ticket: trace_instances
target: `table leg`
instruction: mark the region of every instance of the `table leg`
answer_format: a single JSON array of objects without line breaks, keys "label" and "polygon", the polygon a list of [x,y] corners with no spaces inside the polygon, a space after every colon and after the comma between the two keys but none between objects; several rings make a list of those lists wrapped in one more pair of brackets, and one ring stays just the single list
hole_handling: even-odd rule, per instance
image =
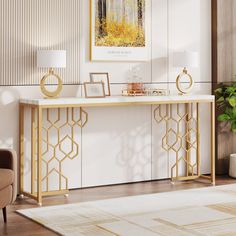
[{"label": "table leg", "polygon": [[42,112],[43,112],[41,107],[38,107],[38,120],[37,118],[38,126],[37,124],[38,128],[37,147],[38,160],[37,158],[37,199],[38,205],[42,206],[42,117]]},{"label": "table leg", "polygon": [[35,109],[33,106],[31,109],[31,194],[34,194],[35,192],[35,183],[34,185],[35,177],[35,160],[36,151],[35,147],[36,137],[35,127],[36,129],[35,120]]},{"label": "table leg", "polygon": [[[185,127],[185,133],[187,134],[186,139],[186,150],[190,150],[189,140],[188,142],[189,139],[190,141],[189,128],[189,123],[188,123],[191,117],[190,112],[190,108],[191,104],[185,104],[185,112],[186,116]],[[190,173],[190,175],[192,175],[192,171],[189,166],[189,165],[191,162],[191,153],[192,152],[188,151],[186,153],[186,177],[188,177]]]},{"label": "table leg", "polygon": [[214,186],[215,184],[215,102],[212,102],[211,105],[211,181]]},{"label": "table leg", "polygon": [[22,104],[20,104],[19,109],[19,147],[20,169],[20,192],[21,196],[23,196],[24,188],[24,105]]},{"label": "table leg", "polygon": [[196,111],[197,115],[196,113],[197,119],[197,135],[196,133],[197,137],[196,137],[197,139],[197,174],[199,178],[201,175],[201,162],[200,147],[200,120],[199,107],[199,103],[197,103],[196,106]]}]

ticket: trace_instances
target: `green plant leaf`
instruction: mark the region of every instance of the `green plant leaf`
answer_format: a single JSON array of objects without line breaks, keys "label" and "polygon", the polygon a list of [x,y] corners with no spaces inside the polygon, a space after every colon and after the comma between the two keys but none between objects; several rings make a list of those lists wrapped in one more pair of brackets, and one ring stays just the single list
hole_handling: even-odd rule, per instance
[{"label": "green plant leaf", "polygon": [[222,114],[218,116],[218,121],[223,122],[224,121],[228,121],[232,118],[227,114]]},{"label": "green plant leaf", "polygon": [[236,97],[235,96],[231,96],[233,97],[230,97],[228,101],[229,101],[229,104],[233,107],[235,107],[236,105]]},{"label": "green plant leaf", "polygon": [[236,108],[235,106],[232,110],[232,116],[235,120],[236,118]]},{"label": "green plant leaf", "polygon": [[220,95],[223,91],[223,88],[219,88],[215,90],[215,93],[220,93]]},{"label": "green plant leaf", "polygon": [[228,94],[231,94],[235,92],[236,88],[232,87],[227,87],[226,91],[224,91]]},{"label": "green plant leaf", "polygon": [[225,102],[224,101],[224,97],[222,96],[217,99],[217,103]]},{"label": "green plant leaf", "polygon": [[231,127],[232,131],[235,132],[236,132],[236,120],[234,120],[233,122],[232,120]]},{"label": "green plant leaf", "polygon": [[225,108],[225,112],[223,112],[231,117],[233,117],[233,109],[235,108],[227,107]]}]

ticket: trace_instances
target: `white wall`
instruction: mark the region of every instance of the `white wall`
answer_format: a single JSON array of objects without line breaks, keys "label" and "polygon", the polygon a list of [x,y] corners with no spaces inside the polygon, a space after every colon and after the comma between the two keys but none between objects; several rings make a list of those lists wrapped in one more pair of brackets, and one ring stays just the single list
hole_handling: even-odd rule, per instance
[{"label": "white wall", "polygon": [[[95,108],[86,109],[89,114],[89,124],[82,130],[81,141],[81,149],[78,159],[66,164],[66,173],[70,180],[70,187],[74,188],[147,180],[166,178],[170,176],[170,164],[174,161],[173,157],[162,150],[160,144],[160,136],[163,127],[159,127],[153,119],[153,111],[156,107],[146,106],[139,106],[135,107]],[[176,94],[175,79],[179,70],[172,67],[172,52],[178,50],[192,50],[200,52],[200,67],[190,70],[196,83],[193,93],[198,94],[211,94],[211,88],[211,5],[210,0],[152,0],[151,31],[152,40],[151,55],[151,60],[146,63],[93,63],[89,61],[89,0],[80,0],[80,36],[78,40],[80,45],[80,62],[78,66],[81,83],[89,79],[89,72],[110,72],[111,91],[113,95],[119,94],[127,80],[127,74],[132,67],[139,66],[144,82],[151,83],[157,87],[170,89],[172,94]],[[12,147],[18,150],[18,98],[23,97],[37,98],[41,97],[39,86],[31,87],[21,86],[23,87],[0,87],[0,147]],[[209,134],[209,110],[204,104],[201,108],[201,138],[202,168],[203,172],[209,172],[209,155],[210,151]],[[80,85],[68,85],[63,88],[63,96],[81,96],[82,90]]]}]

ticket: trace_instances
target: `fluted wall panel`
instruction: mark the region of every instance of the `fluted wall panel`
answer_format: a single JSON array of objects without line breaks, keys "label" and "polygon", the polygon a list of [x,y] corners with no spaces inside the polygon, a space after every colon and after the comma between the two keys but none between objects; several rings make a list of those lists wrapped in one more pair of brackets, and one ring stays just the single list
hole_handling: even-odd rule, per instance
[{"label": "fluted wall panel", "polygon": [[79,84],[79,64],[80,44],[79,39],[80,25],[79,18],[80,0],[0,0],[0,85],[35,85],[39,84],[40,79],[46,71],[45,69],[38,69],[36,65],[36,52],[40,49],[59,49],[67,51],[67,65],[66,69],[58,69],[58,73],[62,76],[64,84]]}]

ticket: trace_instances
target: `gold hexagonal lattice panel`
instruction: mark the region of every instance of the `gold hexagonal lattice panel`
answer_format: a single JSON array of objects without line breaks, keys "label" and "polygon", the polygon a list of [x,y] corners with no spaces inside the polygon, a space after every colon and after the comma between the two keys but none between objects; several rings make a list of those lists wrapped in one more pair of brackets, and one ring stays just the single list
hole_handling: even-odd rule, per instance
[{"label": "gold hexagonal lattice panel", "polygon": [[[166,151],[170,153],[170,156],[175,156],[175,163],[171,169],[171,176],[172,180],[185,180],[197,178],[200,176],[200,166],[199,143],[200,139],[199,134],[199,104],[177,104],[173,105],[169,104],[167,105],[158,105],[154,111],[154,118],[158,124],[164,123],[165,128],[165,132],[162,139],[162,148]],[[183,171],[183,166],[185,167],[185,171]]]}]

